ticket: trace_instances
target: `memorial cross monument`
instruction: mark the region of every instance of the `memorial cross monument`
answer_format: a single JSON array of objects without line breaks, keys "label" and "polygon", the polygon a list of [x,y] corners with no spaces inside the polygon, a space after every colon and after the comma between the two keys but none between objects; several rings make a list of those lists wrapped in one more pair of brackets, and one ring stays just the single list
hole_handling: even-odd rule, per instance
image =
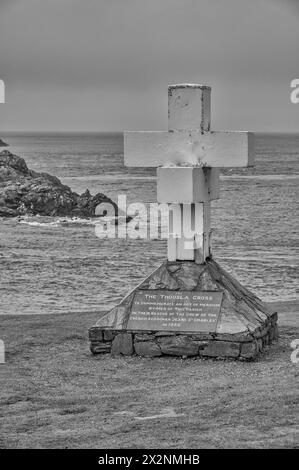
[{"label": "memorial cross monument", "polygon": [[[131,167],[158,167],[157,176],[158,176],[157,193],[159,203],[171,203],[174,209],[170,212],[168,249],[168,260],[194,260],[202,263],[210,254],[210,222],[211,200],[219,198],[219,167],[244,167],[253,165],[254,159],[253,134],[246,132],[216,132],[210,131],[211,121],[211,88],[206,86],[190,84],[168,86],[168,132],[126,132],[124,136],[124,155],[125,165]],[[184,211],[186,219],[191,213],[191,223],[195,229],[196,235],[192,245],[191,240],[184,237]],[[191,206],[188,211],[187,205]]]},{"label": "memorial cross monument", "polygon": [[108,352],[127,355],[136,354],[150,357],[164,355],[218,357],[231,357],[245,360],[255,358],[262,349],[277,337],[277,314],[270,311],[264,303],[226,272],[212,259],[210,244],[210,226],[211,200],[219,198],[219,167],[251,167],[254,162],[254,147],[253,134],[247,132],[211,131],[211,88],[203,85],[181,84],[168,87],[168,132],[124,132],[124,160],[127,167],[157,167],[157,198],[159,203],[170,204],[169,220],[168,259],[113,309],[101,318],[90,330],[91,349],[94,354]]}]

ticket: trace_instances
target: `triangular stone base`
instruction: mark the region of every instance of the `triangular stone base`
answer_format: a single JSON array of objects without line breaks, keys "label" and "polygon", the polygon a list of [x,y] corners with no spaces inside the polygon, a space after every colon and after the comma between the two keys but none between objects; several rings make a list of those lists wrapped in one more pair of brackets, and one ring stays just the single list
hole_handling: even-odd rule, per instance
[{"label": "triangular stone base", "polygon": [[[231,358],[246,360],[254,359],[263,349],[267,345],[278,336],[277,325],[277,313],[271,312],[268,306],[225,271],[213,259],[207,259],[203,265],[190,261],[165,262],[138,286],[114,308],[100,319],[89,331],[91,350],[94,354],[106,353],[130,355],[135,354],[148,357],[165,355]],[[156,291],[154,290],[208,292],[215,291],[223,293],[219,316],[215,329],[211,331],[194,331],[190,332],[149,330],[137,331],[128,329],[132,305],[136,291]]]}]

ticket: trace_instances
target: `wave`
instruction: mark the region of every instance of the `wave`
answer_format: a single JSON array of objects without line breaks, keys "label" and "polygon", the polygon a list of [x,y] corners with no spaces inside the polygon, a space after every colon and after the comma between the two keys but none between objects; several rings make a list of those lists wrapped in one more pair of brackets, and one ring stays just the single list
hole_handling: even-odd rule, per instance
[{"label": "wave", "polygon": [[59,225],[59,221],[47,222],[27,221],[29,220],[20,220],[19,223],[24,224],[26,224],[32,226],[50,227],[58,227]]},{"label": "wave", "polygon": [[[107,222],[115,218],[112,217],[98,218],[91,218],[69,217],[58,217],[36,216],[24,216],[19,219],[19,224],[24,224],[35,227],[45,227],[54,228],[73,225],[86,226],[93,226]],[[126,220],[124,216],[117,217],[118,223]]]},{"label": "wave", "polygon": [[74,181],[72,180],[79,181],[117,181],[138,180],[147,180],[152,181],[156,180],[156,176],[145,176],[135,175],[137,176],[131,175],[122,175],[124,174],[117,175],[104,175],[100,174],[100,175],[75,176],[69,177],[65,177],[59,178],[63,181],[61,182]]}]

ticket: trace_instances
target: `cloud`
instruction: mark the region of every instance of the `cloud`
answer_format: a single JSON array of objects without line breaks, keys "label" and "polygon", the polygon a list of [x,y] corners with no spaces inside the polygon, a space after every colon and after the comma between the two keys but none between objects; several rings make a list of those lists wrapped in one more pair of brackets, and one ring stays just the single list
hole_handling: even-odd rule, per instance
[{"label": "cloud", "polygon": [[[23,92],[25,102],[34,91],[39,96],[55,93],[57,97],[65,94],[75,96],[93,93],[98,97],[110,96],[110,109],[106,109],[106,115],[115,110],[126,92],[132,99],[132,106],[126,111],[134,116],[141,96],[157,96],[164,107],[164,94],[168,83],[179,82],[207,82],[216,89],[217,99],[229,108],[225,110],[229,121],[235,121],[245,107],[250,108],[253,102],[271,110],[274,104],[269,102],[269,95],[279,102],[282,91],[296,75],[297,46],[299,37],[298,17],[282,6],[286,2],[267,0],[184,0],[89,0],[23,0],[13,2],[1,12],[0,33],[1,78],[5,79],[11,95],[17,93],[20,101]],[[153,110],[147,108],[148,122],[153,122]],[[233,101],[234,110],[228,105]],[[8,4],[2,1],[0,7]],[[288,5],[294,6],[291,0]],[[226,101],[229,92],[230,100]]]}]

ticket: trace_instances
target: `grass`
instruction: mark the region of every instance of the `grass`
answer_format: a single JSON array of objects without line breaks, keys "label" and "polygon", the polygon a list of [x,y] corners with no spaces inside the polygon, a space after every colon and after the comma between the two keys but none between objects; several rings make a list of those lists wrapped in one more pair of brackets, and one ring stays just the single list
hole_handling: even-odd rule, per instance
[{"label": "grass", "polygon": [[[290,342],[299,336],[299,330],[296,324],[296,304],[282,303],[277,306],[280,313],[280,340],[270,347],[258,361],[250,363],[193,359],[161,358],[150,359],[134,357],[91,356],[87,335],[88,328],[99,318],[97,314],[82,314],[27,316],[1,316],[0,338],[4,340],[6,347],[6,364],[0,364],[1,387],[0,392],[0,448],[234,448],[271,448],[298,447],[298,428],[296,424],[296,410],[298,406],[298,365],[290,361]],[[135,418],[166,414],[168,408],[180,416],[139,420]]]}]

